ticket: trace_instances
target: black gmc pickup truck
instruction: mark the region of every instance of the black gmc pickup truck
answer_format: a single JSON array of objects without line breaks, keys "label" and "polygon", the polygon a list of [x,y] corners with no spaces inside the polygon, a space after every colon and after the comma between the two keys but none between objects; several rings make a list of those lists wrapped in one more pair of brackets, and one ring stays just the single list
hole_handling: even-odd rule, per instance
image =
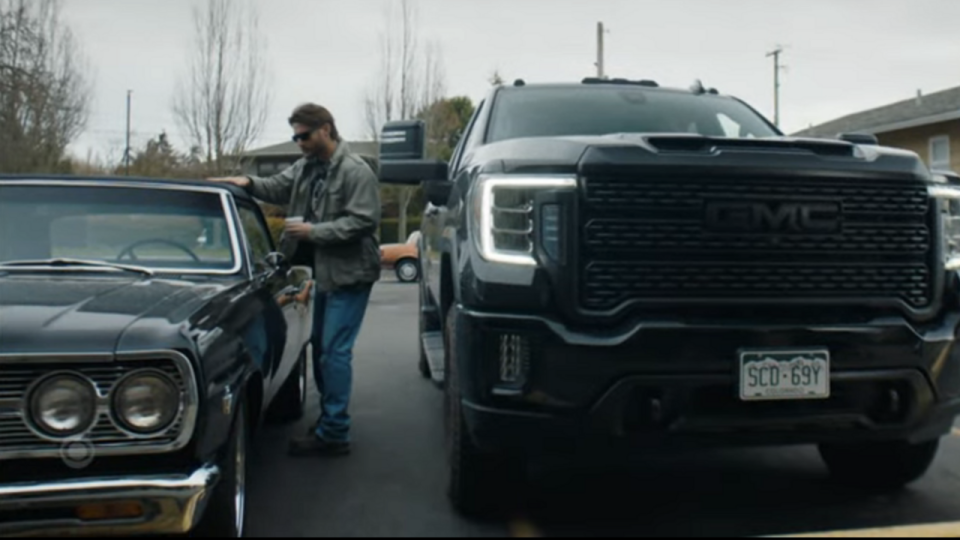
[{"label": "black gmc pickup truck", "polygon": [[519,478],[529,457],[543,452],[628,449],[690,449],[739,445],[816,444],[834,478],[864,487],[897,488],[919,479],[929,468],[960,409],[960,352],[955,345],[960,319],[957,187],[927,169],[915,153],[878,146],[873,138],[853,133],[829,140],[788,138],[748,104],[697,84],[689,89],[665,89],[653,81],[589,80],[567,84],[516,84],[492,89],[472,118],[450,163],[424,160],[424,125],[416,121],[390,123],[383,128],[380,168],[383,183],[423,184],[428,204],[421,228],[420,369],[445,389],[450,468],[450,496],[458,510],[481,513],[509,492],[507,481]]}]

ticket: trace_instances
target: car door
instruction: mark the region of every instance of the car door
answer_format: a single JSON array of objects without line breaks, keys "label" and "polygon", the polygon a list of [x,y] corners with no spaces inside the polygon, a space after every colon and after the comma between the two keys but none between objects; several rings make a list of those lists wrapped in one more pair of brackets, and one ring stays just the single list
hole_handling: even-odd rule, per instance
[{"label": "car door", "polygon": [[259,289],[257,295],[262,298],[263,312],[261,323],[268,337],[269,350],[264,356],[262,371],[267,382],[266,387],[268,402],[272,399],[295,365],[304,341],[306,306],[295,298],[310,277],[300,269],[278,268],[268,262],[268,258],[276,249],[261,210],[251,203],[238,204],[244,236],[253,264],[256,282]]},{"label": "car door", "polygon": [[[425,208],[421,225],[421,259],[423,278],[433,298],[440,304],[446,301],[441,299],[442,267],[442,258],[445,253],[450,254],[456,235],[456,221],[451,219],[451,211],[455,212],[458,208],[451,208],[451,203],[457,206],[459,195],[456,189],[451,189],[452,198],[445,204],[428,204]],[[465,163],[465,155],[479,144],[484,135],[483,115],[485,111],[485,101],[481,101],[464,130],[461,138],[451,158],[447,183],[452,188]]]}]

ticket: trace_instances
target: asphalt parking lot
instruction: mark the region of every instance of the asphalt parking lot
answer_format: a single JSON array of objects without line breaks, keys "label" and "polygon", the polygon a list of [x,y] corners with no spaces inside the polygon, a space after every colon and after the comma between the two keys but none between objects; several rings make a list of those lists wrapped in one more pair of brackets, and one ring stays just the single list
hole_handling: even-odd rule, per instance
[{"label": "asphalt parking lot", "polygon": [[568,464],[541,464],[526,490],[526,501],[509,516],[495,522],[469,522],[453,512],[445,497],[446,476],[440,391],[420,377],[416,368],[417,286],[401,284],[388,277],[376,288],[356,351],[353,413],[355,448],[351,457],[332,460],[287,457],[287,437],[302,432],[317,416],[317,397],[313,392],[310,412],[299,424],[268,427],[259,437],[254,458],[249,507],[252,514],[250,536],[495,536],[741,536],[780,535],[960,521],[960,436],[949,437],[931,474],[906,491],[893,495],[876,495],[840,488],[830,482],[814,448],[767,449],[714,452],[705,455],[650,458],[608,467],[573,467]]}]

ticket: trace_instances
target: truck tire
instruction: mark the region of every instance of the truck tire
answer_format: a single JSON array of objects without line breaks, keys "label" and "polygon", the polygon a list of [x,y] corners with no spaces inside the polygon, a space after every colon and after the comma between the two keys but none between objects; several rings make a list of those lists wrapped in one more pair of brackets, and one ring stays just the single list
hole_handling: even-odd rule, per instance
[{"label": "truck tire", "polygon": [[925,475],[933,463],[939,450],[940,440],[936,440],[915,445],[904,441],[884,442],[849,445],[820,445],[820,453],[833,477],[841,483],[861,488],[886,490],[891,489],[899,489],[918,480]]},{"label": "truck tire", "polygon": [[214,537],[237,538],[243,537],[247,521],[247,486],[248,458],[250,446],[250,432],[246,399],[240,399],[236,404],[236,412],[227,447],[219,463],[221,478],[215,487],[201,522],[191,536],[200,537]]},{"label": "truck tire", "polygon": [[448,495],[455,510],[467,517],[476,518],[491,517],[510,503],[517,491],[514,487],[520,483],[525,476],[522,460],[512,456],[482,452],[474,443],[468,433],[462,408],[462,398],[459,379],[456,368],[456,358],[460,348],[457,342],[456,315],[454,309],[450,309],[445,330],[448,341],[448,376],[445,394],[446,436],[449,470]]}]

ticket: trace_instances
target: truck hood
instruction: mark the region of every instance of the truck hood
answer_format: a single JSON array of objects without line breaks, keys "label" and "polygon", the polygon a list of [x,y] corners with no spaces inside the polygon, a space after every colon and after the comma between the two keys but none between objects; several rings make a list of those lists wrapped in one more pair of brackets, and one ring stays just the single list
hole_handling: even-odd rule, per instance
[{"label": "truck hood", "polygon": [[798,172],[836,172],[905,175],[930,179],[930,173],[918,155],[909,151],[887,147],[856,144],[840,140],[787,137],[775,137],[760,139],[740,139],[702,136],[694,134],[630,133],[599,136],[545,137],[514,139],[486,145],[477,149],[472,161],[485,173],[553,173],[590,174],[591,170],[600,167],[609,172],[610,167],[652,166],[719,167],[765,167],[777,172],[794,168]]},{"label": "truck hood", "polygon": [[0,277],[0,354],[114,353],[128,330],[135,326],[141,332],[150,332],[156,349],[182,339],[179,328],[211,298],[225,290],[225,284],[195,283],[172,280],[82,276],[14,274]]}]

